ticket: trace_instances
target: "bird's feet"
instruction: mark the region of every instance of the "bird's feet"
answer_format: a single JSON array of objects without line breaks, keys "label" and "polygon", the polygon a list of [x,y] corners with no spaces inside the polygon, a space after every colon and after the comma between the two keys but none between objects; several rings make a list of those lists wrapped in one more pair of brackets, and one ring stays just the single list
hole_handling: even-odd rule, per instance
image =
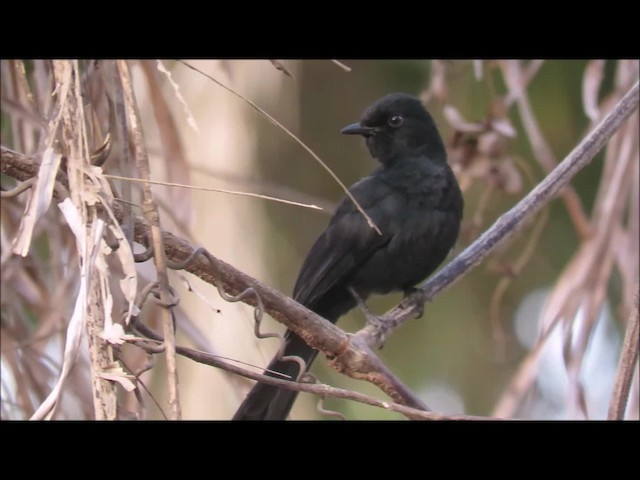
[{"label": "bird's feet", "polygon": [[[416,319],[422,317],[422,316],[424,312],[424,304],[420,303],[416,303],[415,306],[417,310],[416,316],[415,317]],[[404,299],[406,299],[411,295],[417,292],[419,289],[414,287],[411,287],[404,289]]]},{"label": "bird's feet", "polygon": [[363,300],[357,292],[352,287],[348,287],[349,292],[356,301],[359,307],[363,313],[367,321],[367,323],[379,330],[381,330],[383,325],[383,320],[371,312]]}]

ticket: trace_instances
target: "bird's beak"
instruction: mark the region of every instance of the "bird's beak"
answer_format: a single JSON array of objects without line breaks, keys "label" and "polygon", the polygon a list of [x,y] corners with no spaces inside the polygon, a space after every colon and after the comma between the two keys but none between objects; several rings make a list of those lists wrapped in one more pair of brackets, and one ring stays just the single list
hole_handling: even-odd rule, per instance
[{"label": "bird's beak", "polygon": [[354,123],[349,125],[348,125],[341,130],[342,135],[343,134],[368,136],[376,134],[376,129],[373,127],[368,127],[364,126],[359,123]]}]

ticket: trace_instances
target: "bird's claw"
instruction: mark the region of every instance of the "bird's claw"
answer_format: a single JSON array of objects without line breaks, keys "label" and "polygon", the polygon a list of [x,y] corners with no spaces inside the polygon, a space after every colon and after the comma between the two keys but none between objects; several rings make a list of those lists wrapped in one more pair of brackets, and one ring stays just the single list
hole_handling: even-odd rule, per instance
[{"label": "bird's claw", "polygon": [[[417,319],[422,317],[424,313],[424,304],[422,303],[414,303],[414,305],[417,311],[415,318]],[[410,296],[418,291],[419,289],[414,287],[410,287],[404,290],[404,299],[406,299]]]},{"label": "bird's claw", "polygon": [[384,322],[381,317],[377,316],[371,312],[362,299],[358,293],[351,287],[347,287],[350,293],[356,301],[359,307],[363,313],[366,319],[368,325],[372,326],[378,330],[382,329]]}]

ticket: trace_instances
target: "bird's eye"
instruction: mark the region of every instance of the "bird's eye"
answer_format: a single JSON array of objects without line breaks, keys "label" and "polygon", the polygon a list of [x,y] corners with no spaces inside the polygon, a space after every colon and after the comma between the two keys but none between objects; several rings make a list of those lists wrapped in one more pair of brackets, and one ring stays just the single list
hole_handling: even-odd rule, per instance
[{"label": "bird's eye", "polygon": [[393,115],[395,116],[390,117],[388,121],[389,126],[396,128],[400,126],[403,122],[404,120],[402,116],[398,115]]}]

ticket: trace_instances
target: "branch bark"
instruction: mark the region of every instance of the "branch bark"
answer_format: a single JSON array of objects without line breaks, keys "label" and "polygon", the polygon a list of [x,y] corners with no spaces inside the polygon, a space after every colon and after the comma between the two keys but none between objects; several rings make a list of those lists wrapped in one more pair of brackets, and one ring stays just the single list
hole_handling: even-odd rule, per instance
[{"label": "branch bark", "polygon": [[[371,396],[360,393],[323,384],[298,382],[294,382],[252,372],[224,360],[212,354],[181,346],[176,346],[177,353],[199,363],[216,367],[253,380],[258,381],[290,390],[309,393],[324,397],[346,399],[400,413],[412,420],[453,420],[457,421],[464,420],[503,420],[496,417],[486,417],[463,415],[445,415],[392,402],[387,402]],[[147,337],[161,342],[163,338],[144,325],[135,326],[141,333]]]},{"label": "branch bark", "polygon": [[631,387],[633,375],[639,356],[640,343],[639,308],[640,290],[636,293],[635,312],[631,315],[627,324],[626,332],[613,392],[608,414],[608,420],[623,420],[629,394]]}]

